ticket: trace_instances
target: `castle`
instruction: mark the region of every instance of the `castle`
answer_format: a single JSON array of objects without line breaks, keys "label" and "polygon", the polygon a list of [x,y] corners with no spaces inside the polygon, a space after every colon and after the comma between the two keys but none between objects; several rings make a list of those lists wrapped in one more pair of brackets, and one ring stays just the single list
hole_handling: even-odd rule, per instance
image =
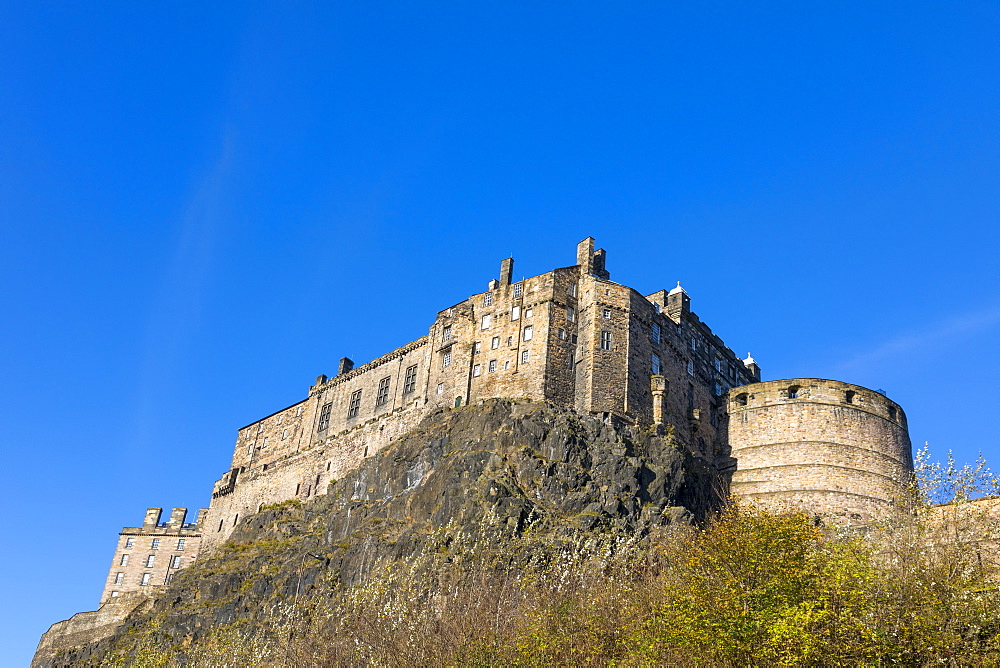
[{"label": "castle", "polygon": [[701,455],[732,476],[731,490],[737,497],[773,507],[801,509],[837,520],[864,522],[878,515],[903,494],[913,467],[904,411],[880,393],[838,381],[809,378],[761,382],[761,369],[751,357],[740,359],[692,312],[690,297],[681,286],[645,294],[610,280],[605,254],[589,237],[578,244],[575,263],[514,283],[512,258],[501,261],[499,276],[486,281],[486,289],[438,312],[426,335],[359,367],[344,356],[334,377],[319,376],[302,400],[238,429],[231,468],[215,483],[209,508],[191,525],[184,524],[184,509],[174,509],[170,522],[159,524],[160,508],[150,508],[143,527],[123,528],[101,601],[109,604],[121,595],[167,584],[172,571],[193,561],[198,552],[218,549],[240,520],[268,504],[325,493],[326,485],[416,426],[430,412],[496,398],[547,400],[605,420],[671,431],[678,444]]}]

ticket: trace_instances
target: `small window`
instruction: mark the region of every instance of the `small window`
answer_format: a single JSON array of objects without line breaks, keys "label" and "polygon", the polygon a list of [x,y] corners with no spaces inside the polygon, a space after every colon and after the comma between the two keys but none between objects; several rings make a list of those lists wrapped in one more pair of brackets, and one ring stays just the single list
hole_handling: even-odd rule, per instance
[{"label": "small window", "polygon": [[716,371],[721,373],[722,369],[722,363],[721,359],[715,359],[714,362],[714,367]]},{"label": "small window", "polygon": [[288,436],[288,431],[286,428],[282,433],[282,440],[286,440]]},{"label": "small window", "polygon": [[651,338],[654,343],[661,343],[661,327],[657,324],[652,324],[652,334]]},{"label": "small window", "polygon": [[359,414],[362,392],[360,389],[351,394],[347,416],[349,418],[355,417]]},{"label": "small window", "polygon": [[798,398],[800,387],[796,385],[792,385],[787,390],[787,398],[792,399]]},{"label": "small window", "polygon": [[473,371],[472,376],[477,377],[481,375],[481,365],[477,364],[476,363],[473,367]]},{"label": "small window", "polygon": [[497,368],[497,361],[498,360],[494,359],[489,361],[488,366],[488,372],[491,373],[495,372]]},{"label": "small window", "polygon": [[687,363],[687,372],[688,374],[693,376],[695,373],[695,368],[694,363],[692,360],[688,360]]},{"label": "small window", "polygon": [[512,336],[508,336],[507,340],[507,344],[508,346],[512,346],[513,344],[513,338]]},{"label": "small window", "polygon": [[661,307],[659,303],[654,303],[653,306],[654,306],[654,310],[657,314],[661,313]]},{"label": "small window", "polygon": [[651,371],[652,375],[661,375],[661,360],[659,356],[653,353],[651,363]]},{"label": "small window", "polygon": [[263,441],[262,442],[262,448],[266,448],[268,442],[268,438],[270,437],[264,437]]},{"label": "small window", "polygon": [[178,539],[177,543],[176,550],[181,551],[185,550],[186,539]]},{"label": "small window", "polygon": [[140,586],[148,586],[150,583],[151,573],[142,573],[140,581]]},{"label": "small window", "polygon": [[165,577],[164,583],[169,585],[172,580],[174,574],[169,572],[168,572]]},{"label": "small window", "polygon": [[124,572],[117,572],[115,578],[114,583],[115,585],[119,585],[123,583],[124,579]]},{"label": "small window", "polygon": [[894,421],[897,419],[897,411],[895,407],[890,405],[889,407],[888,405],[888,414],[890,419]]},{"label": "small window", "polygon": [[691,350],[696,351],[697,349],[697,342],[696,338],[692,337],[691,336],[690,343]]},{"label": "small window", "polygon": [[439,383],[436,388],[436,393],[439,395],[443,394],[444,390],[444,385],[443,383]]},{"label": "small window", "polygon": [[500,345],[500,336],[496,336],[492,338],[491,343],[491,349],[498,349]]},{"label": "small window", "polygon": [[283,415],[277,418],[277,425],[281,425],[283,421]]},{"label": "small window", "polygon": [[748,402],[748,396],[746,393],[742,393],[737,395],[735,399],[737,405],[742,406],[746,406]]},{"label": "small window", "polygon": [[482,316],[481,325],[481,329],[485,330],[491,327],[491,314],[487,314]]},{"label": "small window", "polygon": [[450,366],[452,359],[452,352],[450,348],[443,353],[442,362],[442,367],[446,367]]},{"label": "small window", "polygon": [[509,370],[510,366],[510,361],[505,361],[504,365],[504,369],[507,370]]},{"label": "small window", "polygon": [[155,550],[159,548],[160,542],[161,539],[157,538],[153,538],[151,544],[151,549]]},{"label": "small window", "polygon": [[493,297],[492,293],[486,293],[483,298],[483,306],[488,307],[492,305],[493,301]]},{"label": "small window", "polygon": [[532,318],[533,314],[533,309],[529,308],[527,308],[524,314],[526,319],[527,318]]},{"label": "small window", "polygon": [[514,306],[511,310],[510,320],[514,321],[520,318],[521,306]]},{"label": "small window", "polygon": [[119,596],[119,592],[117,591],[112,591],[111,593],[111,597],[113,598]]},{"label": "small window", "polygon": [[600,348],[604,350],[612,350],[612,333],[607,331],[602,331],[600,335]]},{"label": "small window", "polygon": [[602,310],[602,314],[605,319],[611,319],[612,313],[610,309],[606,308]]},{"label": "small window", "polygon": [[415,391],[416,385],[417,365],[412,365],[407,367],[404,378],[403,394],[408,394]]},{"label": "small window", "polygon": [[174,569],[180,568],[181,564],[181,556],[177,555],[173,555],[171,559],[170,567]]},{"label": "small window", "polygon": [[523,285],[522,283],[518,283],[513,286],[513,297],[516,298],[520,297],[522,295]]},{"label": "small window", "polygon": [[569,286],[569,288],[568,292],[569,296],[575,297],[577,294],[577,285],[574,283]]},{"label": "small window", "polygon": [[121,566],[127,566],[129,562],[130,556],[129,554],[123,554],[120,559],[119,564]]},{"label": "small window", "polygon": [[134,545],[134,538],[130,537],[127,537],[125,543],[124,548],[127,549],[131,549]]},{"label": "small window", "polygon": [[146,568],[150,568],[154,566],[155,560],[155,555],[148,555],[146,561],[145,566]]},{"label": "small window", "polygon": [[526,350],[521,352],[521,364],[527,364],[529,361],[529,351]]},{"label": "small window", "polygon": [[296,411],[295,416],[297,417],[301,416],[302,412],[302,408],[303,407],[299,406]]},{"label": "small window", "polygon": [[473,348],[473,353],[478,355],[481,351],[481,342],[478,341],[474,343]]},{"label": "small window", "polygon": [[856,395],[856,391],[849,390],[845,392],[845,403],[850,404],[854,404],[854,399]]},{"label": "small window", "polygon": [[575,310],[571,307],[566,307],[566,319],[570,322],[575,322]]},{"label": "small window", "polygon": [[573,369],[575,368],[575,356],[573,352],[571,351],[568,356],[568,369],[572,370]]},{"label": "small window", "polygon": [[442,340],[446,341],[451,340],[452,336],[452,325],[448,325],[443,328],[442,335]]},{"label": "small window", "polygon": [[565,329],[559,328],[557,331],[558,338],[561,340],[565,340],[567,338],[567,334]]},{"label": "small window", "polygon": [[376,397],[376,406],[382,406],[388,402],[389,394],[390,377],[385,377],[379,381]]},{"label": "small window", "polygon": [[321,409],[319,422],[318,425],[318,430],[321,431],[327,430],[329,426],[332,408],[332,401],[323,405]]},{"label": "small window", "polygon": [[717,383],[717,382],[713,384],[713,395],[717,397],[722,395],[723,393],[723,389],[721,385],[721,384]]},{"label": "small window", "polygon": [[529,325],[524,328],[523,333],[523,341],[531,341],[533,334],[533,327]]}]

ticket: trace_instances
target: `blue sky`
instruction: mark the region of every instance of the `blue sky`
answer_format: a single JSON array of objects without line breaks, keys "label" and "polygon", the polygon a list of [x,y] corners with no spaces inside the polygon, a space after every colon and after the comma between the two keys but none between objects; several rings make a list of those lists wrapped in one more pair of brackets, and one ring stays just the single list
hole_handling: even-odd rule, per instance
[{"label": "blue sky", "polygon": [[1000,469],[993,391],[1000,368],[999,8],[996,2],[894,2],[640,3],[528,2],[241,4],[208,7],[187,3],[4,3],[0,8],[0,302],[3,540],[0,665],[25,665],[47,625],[96,606],[119,528],[141,522],[146,506],[207,506],[213,481],[226,471],[236,428],[304,397],[315,376],[332,372],[343,354],[361,363],[424,333],[436,311],[486,287],[503,257],[513,254],[518,278],[574,263],[575,242],[591,234],[608,250],[611,278],[648,293],[683,280],[697,313],[738,353],[753,352],[766,378],[831,377],[885,391],[907,411],[913,441],[970,461],[981,450]]}]

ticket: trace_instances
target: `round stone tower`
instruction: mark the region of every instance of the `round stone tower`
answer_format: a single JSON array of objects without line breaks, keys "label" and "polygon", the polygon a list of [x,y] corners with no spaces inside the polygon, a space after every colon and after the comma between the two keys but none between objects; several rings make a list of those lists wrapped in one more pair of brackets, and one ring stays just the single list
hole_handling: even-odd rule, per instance
[{"label": "round stone tower", "polygon": [[871,520],[890,507],[894,500],[904,495],[913,470],[911,447],[904,413],[898,405],[880,393],[859,386],[832,380],[806,378],[770,381],[733,388],[728,396],[729,440],[733,457],[738,459],[731,490],[736,497],[775,510],[798,510],[852,522]]}]

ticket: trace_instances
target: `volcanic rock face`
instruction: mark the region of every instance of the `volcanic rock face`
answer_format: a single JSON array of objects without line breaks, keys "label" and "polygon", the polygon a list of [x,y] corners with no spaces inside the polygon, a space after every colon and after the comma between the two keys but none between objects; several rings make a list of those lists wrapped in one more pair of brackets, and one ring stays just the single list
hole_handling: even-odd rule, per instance
[{"label": "volcanic rock face", "polygon": [[586,534],[641,535],[654,525],[698,520],[722,504],[729,458],[710,461],[694,455],[670,436],[616,426],[545,403],[500,400],[433,414],[414,430],[329,487],[328,493],[304,503],[286,502],[243,519],[227,545],[182,572],[149,612],[133,614],[114,635],[55,657],[35,657],[37,666],[97,665],[109,651],[128,647],[129,635],[155,621],[162,636],[181,647],[213,627],[275,614],[282,605],[309,591],[321,574],[346,586],[357,585],[378,567],[445,546],[457,551],[478,543],[498,544],[530,533],[556,541]]}]

